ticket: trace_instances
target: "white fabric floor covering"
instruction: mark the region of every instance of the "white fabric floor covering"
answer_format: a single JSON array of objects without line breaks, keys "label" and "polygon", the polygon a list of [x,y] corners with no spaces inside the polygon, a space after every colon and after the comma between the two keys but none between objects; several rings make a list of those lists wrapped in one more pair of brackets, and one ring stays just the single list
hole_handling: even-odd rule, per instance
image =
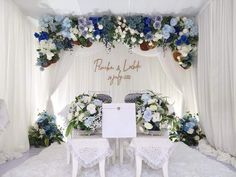
[{"label": "white fabric floor covering", "polygon": [[[178,143],[170,159],[169,166],[169,176],[172,177],[235,177],[236,173],[221,163],[211,159],[203,155],[196,150],[190,148],[182,143]],[[6,173],[3,177],[71,177],[71,165],[66,165],[66,150],[65,145],[60,145],[54,144],[42,151],[40,154],[29,159],[19,166],[13,169]],[[115,165],[107,166],[106,171],[106,177],[135,177],[135,172],[134,163],[130,163],[128,159],[126,159],[124,165]],[[143,165],[142,177],[161,177],[162,175],[161,170],[153,170],[145,165]],[[99,175],[98,166],[94,166],[93,168],[83,169],[81,173],[77,176],[82,177],[98,177]]]}]

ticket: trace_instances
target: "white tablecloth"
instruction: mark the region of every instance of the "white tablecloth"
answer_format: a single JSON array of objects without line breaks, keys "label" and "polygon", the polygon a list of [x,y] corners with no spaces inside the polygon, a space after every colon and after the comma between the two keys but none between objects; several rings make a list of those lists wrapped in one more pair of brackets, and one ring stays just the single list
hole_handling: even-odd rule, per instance
[{"label": "white tablecloth", "polygon": [[112,151],[110,147],[109,143],[107,139],[99,138],[83,138],[79,139],[72,139],[68,141],[68,146],[74,157],[75,156],[79,162],[80,165],[84,167],[91,167],[97,164],[99,161],[104,159],[112,155]]},{"label": "white tablecloth", "polygon": [[0,131],[2,131],[7,125],[9,121],[9,118],[6,105],[4,100],[0,99]]},{"label": "white tablecloth", "polygon": [[134,138],[131,142],[128,149],[128,154],[131,155],[132,159],[135,155],[140,156],[144,162],[145,162],[151,167],[155,169],[163,168],[162,167],[163,165],[169,158],[174,149],[174,146],[175,144],[171,142],[168,138],[155,136],[157,137],[142,137]]}]

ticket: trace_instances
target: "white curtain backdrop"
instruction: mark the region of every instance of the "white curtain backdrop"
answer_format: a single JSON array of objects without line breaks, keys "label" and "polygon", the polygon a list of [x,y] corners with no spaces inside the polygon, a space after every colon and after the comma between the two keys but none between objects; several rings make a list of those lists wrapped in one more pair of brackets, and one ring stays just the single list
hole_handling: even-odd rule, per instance
[{"label": "white curtain backdrop", "polygon": [[[56,113],[60,112],[65,106],[73,100],[76,95],[83,93],[93,92],[100,91],[110,94],[113,98],[113,102],[124,102],[124,97],[129,93],[149,89],[161,93],[165,96],[168,96],[171,103],[175,103],[174,104],[175,109],[179,116],[182,110],[181,106],[182,98],[182,94],[179,92],[166,75],[161,66],[158,57],[152,57],[156,55],[156,54],[151,57],[137,55],[135,51],[131,51],[126,47],[121,44],[115,44],[116,48],[111,49],[111,52],[107,52],[103,44],[97,44],[97,43],[89,48],[77,49],[75,48],[73,52],[65,58],[61,58],[61,60],[73,60],[72,66],[54,94],[52,98]],[[139,72],[134,71],[130,71],[126,73],[131,75],[131,80],[123,80],[118,87],[115,82],[112,86],[107,79],[110,74],[114,74],[115,72],[110,73],[102,71],[98,72],[94,72],[94,59],[103,59],[104,64],[110,61],[112,65],[116,66],[119,64],[122,66],[126,58],[129,64],[133,63],[134,60],[139,60],[141,65]]]},{"label": "white curtain backdrop", "polygon": [[9,122],[5,130],[0,132],[0,163],[1,163],[8,159],[16,157],[29,148],[27,131],[31,121],[31,115],[33,115],[34,105],[34,100],[32,86],[33,78],[35,74],[31,69],[35,66],[32,62],[34,46],[33,43],[33,28],[26,18],[15,5],[11,0],[0,0],[0,71],[0,99],[3,99],[6,103],[9,115]]},{"label": "white curtain backdrop", "polygon": [[235,0],[212,0],[206,8],[202,10],[198,17],[199,29],[199,44],[197,65],[196,69],[197,89],[197,94],[198,106],[202,125],[209,142],[216,148],[236,156],[236,104],[236,57],[235,53],[236,46],[235,42],[236,28],[235,24],[236,22],[236,4]]}]

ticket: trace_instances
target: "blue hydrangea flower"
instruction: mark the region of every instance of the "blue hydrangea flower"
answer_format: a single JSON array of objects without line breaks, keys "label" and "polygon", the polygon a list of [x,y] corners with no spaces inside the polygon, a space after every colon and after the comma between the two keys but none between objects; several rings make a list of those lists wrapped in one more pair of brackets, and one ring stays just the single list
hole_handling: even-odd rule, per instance
[{"label": "blue hydrangea flower", "polygon": [[67,17],[63,20],[62,25],[62,27],[65,29],[70,29],[71,27],[71,20]]},{"label": "blue hydrangea flower", "polygon": [[152,118],[152,114],[151,110],[147,109],[144,113],[144,116],[143,117],[146,122],[150,122]]},{"label": "blue hydrangea flower", "polygon": [[163,29],[162,27],[162,32],[165,33],[174,33],[175,31],[174,27],[171,26],[166,24],[167,25],[164,25]]},{"label": "blue hydrangea flower", "polygon": [[145,105],[148,101],[149,99],[150,101],[151,97],[149,94],[142,94],[141,99],[143,101],[144,101]]},{"label": "blue hydrangea flower", "polygon": [[193,129],[196,125],[195,123],[191,122],[186,122],[188,123],[184,124],[183,129],[185,132],[188,132],[189,129]]},{"label": "blue hydrangea flower", "polygon": [[170,21],[170,25],[172,26],[176,26],[178,22],[179,21],[175,18],[172,18]]},{"label": "blue hydrangea flower", "polygon": [[168,32],[163,31],[163,33],[162,31],[163,37],[164,39],[168,39],[170,37],[170,33]]},{"label": "blue hydrangea flower", "polygon": [[39,19],[39,25],[42,27],[47,28],[51,22],[52,24],[53,22],[53,17],[48,15],[49,16],[44,16]]},{"label": "blue hydrangea flower", "polygon": [[98,106],[102,106],[102,101],[97,99],[96,99],[93,101],[94,105]]},{"label": "blue hydrangea flower", "polygon": [[193,20],[189,19],[186,19],[184,23],[186,28],[192,28],[194,24]]},{"label": "blue hydrangea flower", "polygon": [[151,28],[149,27],[144,27],[143,33],[146,34],[150,32],[151,30]]},{"label": "blue hydrangea flower", "polygon": [[57,23],[61,23],[64,19],[64,16],[58,15],[56,17],[55,15],[55,20]]},{"label": "blue hydrangea flower", "polygon": [[90,117],[86,118],[86,120],[84,121],[84,125],[87,127],[91,127],[92,124],[95,119],[94,117]]},{"label": "blue hydrangea flower", "polygon": [[193,26],[190,30],[190,36],[193,36],[191,37],[196,36],[198,35],[198,27],[197,26]]},{"label": "blue hydrangea flower", "polygon": [[145,39],[148,41],[152,41],[153,40],[153,36],[151,32],[149,32],[145,35]]}]

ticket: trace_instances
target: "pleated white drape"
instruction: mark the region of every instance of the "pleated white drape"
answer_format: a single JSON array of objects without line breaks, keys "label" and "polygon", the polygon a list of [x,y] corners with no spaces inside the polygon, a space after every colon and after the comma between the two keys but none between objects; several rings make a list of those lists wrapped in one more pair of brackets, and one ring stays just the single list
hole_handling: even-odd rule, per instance
[{"label": "pleated white drape", "polygon": [[199,44],[197,65],[196,69],[198,106],[202,125],[209,142],[216,148],[236,156],[236,71],[235,73],[236,65],[236,45],[235,41],[236,29],[235,22],[236,24],[236,4],[235,0],[212,0],[206,8],[202,10],[198,17],[199,29]]},{"label": "pleated white drape", "polygon": [[[129,51],[129,49],[121,44],[116,44],[114,49],[113,49],[108,53],[103,45],[95,43],[89,48],[75,48],[73,52],[65,58],[63,56],[60,60],[73,60],[72,66],[54,94],[52,98],[56,113],[60,112],[65,106],[73,100],[76,95],[83,93],[93,92],[100,91],[108,93],[112,96],[114,102],[124,102],[124,98],[127,94],[132,92],[141,91],[147,89],[153,90],[162,94],[169,97],[171,103],[175,103],[174,104],[175,109],[179,116],[182,112],[181,103],[182,99],[182,95],[176,88],[170,79],[166,75],[161,66],[159,62],[159,58],[153,56],[157,56],[156,50],[153,55],[149,53],[145,57],[137,54],[136,55],[137,51]],[[139,60],[141,65],[139,72],[132,71],[126,74],[131,74],[131,80],[123,80],[122,83],[118,86],[114,84],[110,86],[107,78],[109,74],[105,72],[94,72],[94,66],[93,64],[94,60],[99,58],[103,59],[105,65],[109,60],[113,65],[117,66],[118,64],[123,65],[125,58],[129,64],[135,60]]]},{"label": "pleated white drape", "polygon": [[11,0],[0,0],[0,98],[5,100],[9,115],[9,122],[5,130],[0,132],[0,163],[1,163],[8,159],[16,157],[29,148],[28,139],[28,127],[31,122],[31,116],[34,110],[33,101],[34,97],[32,97],[33,92],[32,87],[32,79],[34,75],[31,68],[35,66],[32,62],[33,55],[32,50],[33,52],[33,28],[27,19],[15,5]]}]

